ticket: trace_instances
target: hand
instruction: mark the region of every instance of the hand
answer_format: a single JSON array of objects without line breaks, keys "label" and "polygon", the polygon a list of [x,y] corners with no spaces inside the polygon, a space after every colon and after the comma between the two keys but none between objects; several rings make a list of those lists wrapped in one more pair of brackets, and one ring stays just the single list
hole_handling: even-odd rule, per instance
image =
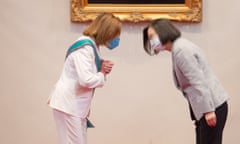
[{"label": "hand", "polygon": [[114,64],[110,61],[108,60],[103,60],[101,64],[101,70],[100,71],[105,75],[109,74],[111,71]]},{"label": "hand", "polygon": [[104,70],[106,74],[109,74],[111,71],[114,64],[112,64],[114,63],[108,60],[104,60],[103,64],[104,63],[105,63],[104,66],[105,64]]},{"label": "hand", "polygon": [[205,113],[205,119],[208,125],[208,126],[213,127],[215,127],[217,122],[217,120],[215,112],[207,112],[209,113]]}]

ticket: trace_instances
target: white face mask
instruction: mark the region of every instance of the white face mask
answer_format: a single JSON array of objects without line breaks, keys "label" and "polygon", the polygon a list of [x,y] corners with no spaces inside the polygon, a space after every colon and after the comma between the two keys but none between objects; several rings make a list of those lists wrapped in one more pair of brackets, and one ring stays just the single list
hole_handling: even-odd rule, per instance
[{"label": "white face mask", "polygon": [[150,40],[150,45],[152,49],[158,52],[161,51],[165,50],[165,46],[163,46],[159,38],[158,37],[154,37],[154,38]]}]

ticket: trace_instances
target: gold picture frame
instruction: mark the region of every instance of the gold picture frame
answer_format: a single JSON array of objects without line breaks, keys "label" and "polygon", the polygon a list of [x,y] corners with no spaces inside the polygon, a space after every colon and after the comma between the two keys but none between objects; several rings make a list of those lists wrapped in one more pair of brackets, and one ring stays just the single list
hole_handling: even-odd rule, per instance
[{"label": "gold picture frame", "polygon": [[114,13],[117,16],[123,21],[130,22],[137,22],[150,21],[159,18],[166,18],[174,21],[195,22],[201,22],[202,18],[202,0],[185,0],[185,4],[88,4],[88,0],[71,0],[71,21],[74,22],[86,22],[94,20],[99,13],[108,12]]}]

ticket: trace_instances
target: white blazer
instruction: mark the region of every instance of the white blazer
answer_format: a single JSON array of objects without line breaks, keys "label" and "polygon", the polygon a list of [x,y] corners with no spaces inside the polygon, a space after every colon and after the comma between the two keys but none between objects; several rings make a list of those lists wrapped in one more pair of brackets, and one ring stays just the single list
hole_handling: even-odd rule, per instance
[{"label": "white blazer", "polygon": [[[61,76],[56,84],[54,89],[50,97],[49,102],[49,106],[60,111],[70,114],[77,117],[86,118],[88,115],[90,109],[91,103],[93,96],[93,92],[94,88],[101,87],[104,85],[105,79],[103,73],[97,71],[94,52],[92,46],[87,45],[73,52],[69,55],[65,61]],[[90,39],[95,45],[97,49],[95,42],[91,38],[86,36],[82,36],[77,40],[84,39]],[[97,51],[99,53],[98,48]]]},{"label": "white blazer", "polygon": [[187,40],[182,38],[178,38],[173,44],[172,53],[173,63],[173,67],[175,82],[176,86],[182,91],[186,94],[186,97],[190,104],[193,111],[194,115],[197,120],[200,120],[204,113],[213,111],[222,104],[227,101],[228,97],[226,92],[213,72],[208,63],[201,49],[197,46],[191,42]]}]

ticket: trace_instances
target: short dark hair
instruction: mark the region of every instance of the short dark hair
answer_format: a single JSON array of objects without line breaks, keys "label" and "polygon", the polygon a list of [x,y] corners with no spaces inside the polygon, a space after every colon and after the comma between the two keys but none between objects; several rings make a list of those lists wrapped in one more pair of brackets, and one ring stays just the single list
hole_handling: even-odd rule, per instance
[{"label": "short dark hair", "polygon": [[181,36],[181,32],[167,19],[157,19],[153,21],[145,28],[144,27],[143,34],[143,39],[144,49],[148,54],[152,55],[151,52],[149,45],[148,33],[147,32],[149,27],[151,27],[155,30],[159,37],[159,38],[163,45],[165,45],[168,41],[173,42],[178,38]]},{"label": "short dark hair", "polygon": [[149,41],[148,36],[148,27],[145,27],[143,30],[143,43],[144,49],[149,55],[153,55],[155,53],[152,53]]}]

